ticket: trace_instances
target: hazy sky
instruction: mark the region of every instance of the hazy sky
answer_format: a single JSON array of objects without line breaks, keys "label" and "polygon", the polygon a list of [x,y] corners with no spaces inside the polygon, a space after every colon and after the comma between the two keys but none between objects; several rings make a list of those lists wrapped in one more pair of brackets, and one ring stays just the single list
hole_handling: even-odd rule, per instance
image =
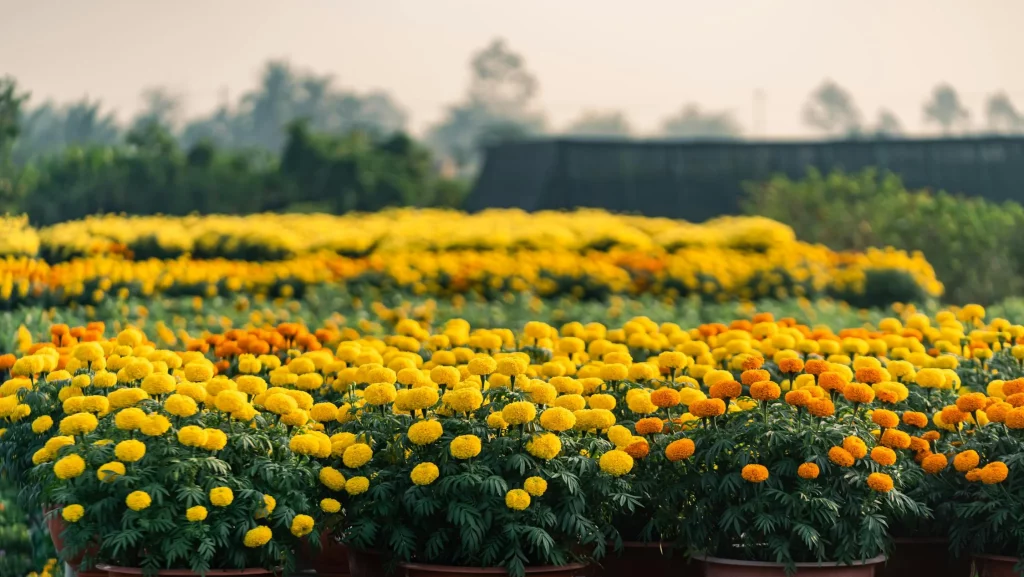
[{"label": "hazy sky", "polygon": [[232,100],[256,83],[261,65],[269,58],[284,58],[310,71],[333,74],[341,86],[356,90],[385,89],[406,109],[417,132],[441,117],[445,107],[465,94],[470,55],[499,35],[524,57],[541,84],[537,105],[559,129],[587,110],[623,110],[637,129],[649,132],[691,100],[709,109],[731,109],[748,133],[754,133],[754,92],[761,89],[766,96],[764,135],[806,135],[799,111],[808,94],[828,76],[850,90],[865,117],[874,120],[880,107],[890,107],[911,132],[924,132],[921,107],[936,83],[948,81],[961,91],[976,126],[984,121],[983,102],[989,93],[1003,89],[1024,109],[1024,33],[1024,0],[422,0],[0,0],[0,75],[10,74],[33,93],[33,101],[99,98],[126,120],[139,106],[142,87],[164,85],[185,95],[188,116],[212,110],[226,90]]}]

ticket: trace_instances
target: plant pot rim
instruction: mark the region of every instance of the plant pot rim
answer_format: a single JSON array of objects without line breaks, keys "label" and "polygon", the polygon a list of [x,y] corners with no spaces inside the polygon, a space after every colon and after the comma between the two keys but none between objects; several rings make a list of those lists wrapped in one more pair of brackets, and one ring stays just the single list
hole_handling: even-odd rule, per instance
[{"label": "plant pot rim", "polygon": [[[213,569],[206,571],[206,576],[216,576],[275,575],[276,571],[260,568],[248,568],[244,569]],[[95,568],[99,570],[130,575],[143,575],[143,569],[136,567],[125,567],[103,564],[99,564]],[[192,577],[198,574],[188,569],[160,569],[157,575],[172,577]]]},{"label": "plant pot rim", "polygon": [[[785,564],[780,563],[739,560],[721,558],[705,555],[693,556],[694,559],[723,565],[727,565],[751,567],[785,567]],[[887,559],[887,555],[880,555],[870,559],[855,561],[849,564],[831,561],[817,562],[800,562],[792,564],[796,567],[810,568],[817,567],[838,567],[871,565],[884,563]]]},{"label": "plant pot rim", "polygon": [[1016,562],[1020,560],[1019,558],[1006,556],[986,554],[973,554],[972,557],[979,559],[983,559],[997,561],[1012,562]]},{"label": "plant pot rim", "polygon": [[[508,575],[507,569],[499,567],[474,567],[456,566],[416,563],[398,563],[399,567],[406,569],[443,571],[450,573],[479,574]],[[586,563],[569,563],[569,564],[553,566],[526,566],[526,574],[538,574],[559,572],[569,570],[578,570],[587,567]]]}]

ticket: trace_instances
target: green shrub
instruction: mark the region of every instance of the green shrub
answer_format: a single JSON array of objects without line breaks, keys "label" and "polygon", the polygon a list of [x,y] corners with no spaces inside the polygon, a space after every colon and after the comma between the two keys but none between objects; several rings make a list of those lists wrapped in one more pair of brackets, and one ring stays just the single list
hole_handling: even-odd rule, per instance
[{"label": "green shrub", "polygon": [[[1019,293],[1024,286],[1024,249],[1017,240],[1024,224],[1024,206],[1010,202],[1000,204],[977,198],[966,198],[942,192],[908,191],[897,176],[869,169],[850,174],[839,171],[824,175],[812,169],[802,181],[779,176],[767,182],[748,185],[744,206],[745,211],[778,220],[792,226],[800,240],[823,244],[837,250],[859,250],[890,245],[901,249],[922,251],[946,287],[945,298],[952,302],[973,302],[990,303]],[[886,287],[881,278],[877,290],[904,290]]]}]

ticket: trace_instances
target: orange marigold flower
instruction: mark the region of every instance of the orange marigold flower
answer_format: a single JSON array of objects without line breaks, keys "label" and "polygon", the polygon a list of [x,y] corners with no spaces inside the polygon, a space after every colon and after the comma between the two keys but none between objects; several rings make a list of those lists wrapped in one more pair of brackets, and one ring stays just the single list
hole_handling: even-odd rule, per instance
[{"label": "orange marigold flower", "polygon": [[873,473],[868,476],[867,481],[868,486],[874,491],[883,493],[891,491],[894,487],[892,478],[888,475],[883,473]]},{"label": "orange marigold flower", "polygon": [[954,404],[943,408],[941,412],[941,416],[942,422],[948,425],[954,426],[966,420],[968,415],[956,406]]},{"label": "orange marigold flower", "polygon": [[[764,360],[759,356],[753,355],[749,355],[743,360],[742,364],[742,368],[746,371],[755,370],[760,369],[763,364]],[[759,380],[765,380],[768,378],[766,376],[765,379],[756,379]],[[746,383],[744,380],[744,384],[750,384]]]},{"label": "orange marigold flower", "polygon": [[787,374],[798,373],[804,369],[804,362],[798,358],[788,358],[786,359],[782,359],[779,364],[780,371]]},{"label": "orange marigold flower", "polygon": [[954,466],[958,472],[967,472],[978,467],[980,460],[979,454],[973,450],[968,450],[957,454],[954,458]]},{"label": "orange marigold flower", "polygon": [[873,389],[868,385],[860,383],[850,383],[845,386],[843,390],[844,397],[851,402],[856,403],[869,403],[874,400],[875,394]]},{"label": "orange marigold flower", "polygon": [[827,371],[818,375],[818,385],[827,391],[833,391],[842,392],[848,384],[844,381],[841,375],[835,372]]},{"label": "orange marigold flower", "polygon": [[798,467],[797,473],[800,478],[811,480],[817,478],[820,473],[820,469],[817,464],[810,462],[805,462]]},{"label": "orange marigold flower", "polygon": [[1016,393],[1006,397],[1006,403],[1010,404],[1013,408],[1024,406],[1024,393]]},{"label": "orange marigold flower", "polygon": [[965,477],[967,481],[972,482],[976,482],[981,481],[981,469],[976,468],[966,472]]},{"label": "orange marigold flower", "polygon": [[902,416],[902,420],[906,425],[921,428],[927,427],[928,421],[928,416],[921,412],[905,411]]},{"label": "orange marigold flower", "polygon": [[689,439],[684,438],[671,442],[666,448],[666,456],[670,462],[676,462],[688,458],[694,454],[695,450],[695,445],[693,441]]},{"label": "orange marigold flower", "polygon": [[948,466],[948,460],[945,454],[930,454],[921,461],[921,465],[924,471],[929,474],[937,474],[943,470]]},{"label": "orange marigold flower", "polygon": [[807,409],[811,415],[822,418],[832,416],[835,412],[835,407],[833,402],[827,398],[822,398],[818,399],[812,399],[807,405]]},{"label": "orange marigold flower", "polygon": [[781,395],[781,388],[773,382],[769,381],[761,381],[750,385],[750,396],[756,400],[765,401],[778,399]]},{"label": "orange marigold flower", "polygon": [[770,380],[771,377],[768,371],[761,369],[752,369],[750,370],[744,370],[741,375],[741,380],[743,384],[750,385],[757,382]]},{"label": "orange marigold flower", "polygon": [[871,459],[880,465],[885,466],[890,466],[896,463],[897,457],[896,453],[890,448],[883,446],[875,446],[870,453]]},{"label": "orange marigold flower", "polygon": [[723,400],[716,398],[693,401],[689,406],[690,413],[699,418],[716,417],[724,414],[726,408]]},{"label": "orange marigold flower", "polygon": [[786,392],[785,401],[792,406],[803,407],[808,405],[811,401],[813,397],[811,395],[807,390],[801,389],[799,390]]},{"label": "orange marigold flower", "polygon": [[635,427],[637,434],[642,435],[647,435],[661,433],[664,429],[664,423],[660,418],[654,417],[647,417],[636,422]]},{"label": "orange marigold flower", "polygon": [[855,376],[856,381],[868,384],[873,384],[881,382],[883,378],[882,372],[878,368],[872,367],[865,367],[865,368],[856,369]]},{"label": "orange marigold flower", "polygon": [[635,441],[631,443],[626,447],[625,452],[635,459],[641,459],[645,457],[649,454],[649,445],[646,440],[640,439],[642,440]]},{"label": "orange marigold flower", "polygon": [[930,446],[928,442],[924,439],[920,437],[915,436],[911,436],[910,450],[917,452],[921,451],[930,450]]},{"label": "orange marigold flower", "polygon": [[866,445],[862,439],[852,435],[845,438],[843,442],[843,448],[848,452],[856,459],[860,459],[866,456],[868,451]]},{"label": "orange marigold flower", "polygon": [[732,380],[728,380],[715,383],[710,387],[709,394],[710,397],[720,399],[730,399],[738,397],[742,394],[742,385],[738,382]]},{"label": "orange marigold flower", "polygon": [[1014,408],[1008,403],[1002,402],[998,402],[986,408],[985,412],[991,422],[1000,423],[1005,422],[1009,413]]},{"label": "orange marigold flower", "polygon": [[872,412],[871,418],[873,422],[882,428],[896,428],[899,424],[900,420],[897,414],[891,411],[883,409],[877,409]]},{"label": "orange marigold flower", "polygon": [[899,396],[896,391],[889,389],[882,389],[876,392],[876,399],[881,402],[886,403],[893,404],[899,401]]},{"label": "orange marigold flower", "polygon": [[1003,386],[1003,391],[1004,395],[1009,396],[1015,394],[1024,392],[1024,378],[1019,378],[1004,382]]},{"label": "orange marigold flower", "polygon": [[1014,408],[1008,411],[1005,418],[1005,422],[1006,426],[1012,429],[1024,429],[1024,408]]},{"label": "orange marigold flower", "polygon": [[810,359],[805,363],[804,372],[817,376],[829,371],[829,367],[826,361],[819,359]]},{"label": "orange marigold flower", "polygon": [[650,394],[651,401],[656,407],[663,408],[669,408],[677,406],[681,402],[681,398],[679,392],[669,387],[663,387]]},{"label": "orange marigold flower", "polygon": [[830,461],[841,467],[849,467],[853,465],[855,461],[854,457],[843,447],[835,446],[829,450],[828,455]]},{"label": "orange marigold flower", "polygon": [[910,447],[911,439],[908,433],[894,429],[886,429],[879,442],[883,445],[895,449],[907,449]]},{"label": "orange marigold flower", "polygon": [[979,410],[983,410],[987,404],[987,397],[981,393],[969,393],[958,398],[956,402],[957,408],[966,413],[972,413]]},{"label": "orange marigold flower", "polygon": [[920,436],[925,440],[931,442],[941,439],[941,434],[937,431],[928,431]]},{"label": "orange marigold flower", "polygon": [[1008,467],[1003,462],[995,461],[988,464],[981,469],[980,476],[981,481],[986,484],[996,484],[1005,480],[1008,475]]},{"label": "orange marigold flower", "polygon": [[769,475],[769,471],[765,466],[757,464],[749,464],[744,466],[741,472],[742,479],[752,483],[761,483],[768,479]]}]

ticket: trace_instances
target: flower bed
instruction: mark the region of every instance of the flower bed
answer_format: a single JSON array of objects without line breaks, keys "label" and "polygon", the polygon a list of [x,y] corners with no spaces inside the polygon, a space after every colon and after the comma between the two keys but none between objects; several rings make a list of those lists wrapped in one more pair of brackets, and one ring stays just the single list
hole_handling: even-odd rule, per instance
[{"label": "flower bed", "polygon": [[388,562],[504,568],[518,576],[531,567],[597,562],[619,552],[624,542],[661,542],[681,555],[783,563],[860,562],[893,552],[894,537],[947,537],[961,553],[1021,557],[1024,541],[1012,531],[1024,502],[1020,431],[1024,428],[1024,327],[997,318],[986,324],[982,307],[970,306],[929,317],[909,312],[868,329],[815,329],[768,315],[689,328],[639,317],[618,326],[529,323],[522,330],[476,329],[458,319],[436,327],[406,319],[382,339],[326,327],[313,333],[298,323],[204,335],[183,351],[161,350],[136,328],[105,337],[105,327],[53,327],[52,342],[26,343],[24,355],[0,357],[0,456],[10,478],[21,480],[27,502],[54,508],[64,523],[62,556],[155,572],[160,569],[295,568],[298,552],[322,548],[321,536],[336,536],[355,550],[388,551]]}]

